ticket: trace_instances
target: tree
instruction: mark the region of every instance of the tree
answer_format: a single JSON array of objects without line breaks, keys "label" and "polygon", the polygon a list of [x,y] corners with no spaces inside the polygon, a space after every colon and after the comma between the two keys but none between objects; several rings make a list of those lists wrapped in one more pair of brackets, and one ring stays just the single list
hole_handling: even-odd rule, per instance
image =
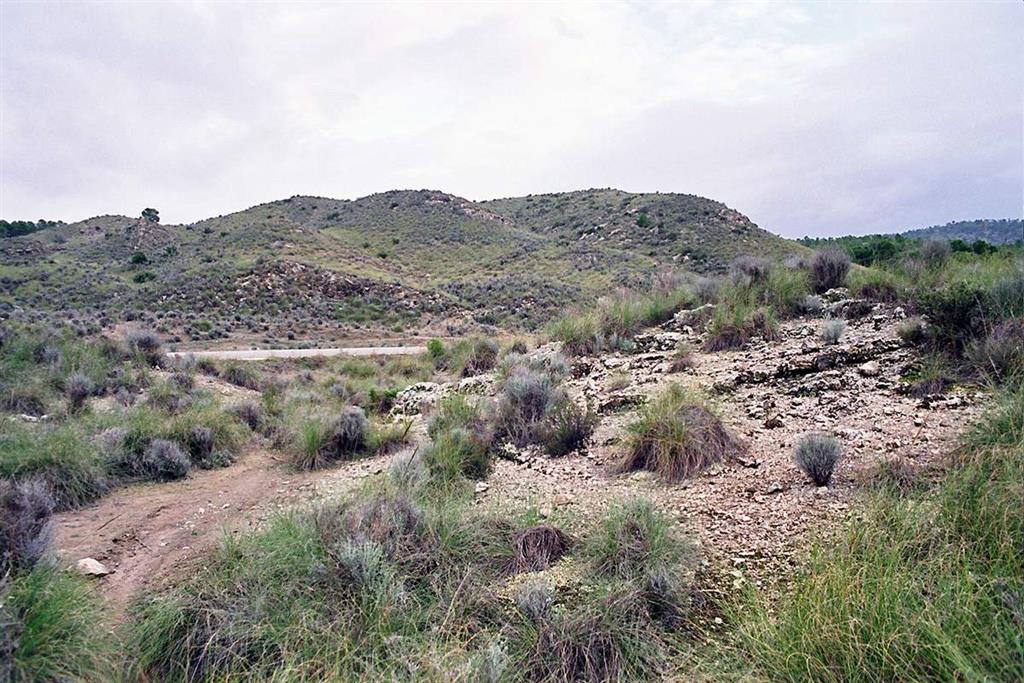
[{"label": "tree", "polygon": [[153,223],[159,223],[159,213],[157,209],[151,208],[146,208],[141,212],[141,217],[148,222]]}]

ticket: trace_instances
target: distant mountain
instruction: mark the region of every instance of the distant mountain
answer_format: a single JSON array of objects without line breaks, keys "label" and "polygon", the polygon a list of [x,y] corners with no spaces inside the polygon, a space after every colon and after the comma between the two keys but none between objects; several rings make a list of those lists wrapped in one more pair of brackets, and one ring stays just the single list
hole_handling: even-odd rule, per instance
[{"label": "distant mountain", "polygon": [[258,340],[289,335],[307,339],[315,329],[417,331],[435,333],[467,323],[494,323],[509,327],[532,328],[566,305],[583,304],[619,287],[646,287],[655,272],[669,267],[705,272],[722,271],[737,254],[783,256],[805,248],[761,229],[743,215],[714,200],[683,194],[638,194],[602,189],[475,202],[438,191],[389,191],[350,201],[300,195],[186,225],[164,225],[137,217],[103,216],[0,240],[0,312],[18,310],[23,317],[49,310],[84,322],[141,319],[183,338],[208,338],[245,333]]},{"label": "distant mountain", "polygon": [[1024,220],[1018,219],[978,219],[976,220],[951,222],[946,224],[906,231],[900,234],[908,238],[921,239],[940,239],[949,240],[958,239],[968,242],[982,240],[991,244],[1009,244],[1024,241]]}]

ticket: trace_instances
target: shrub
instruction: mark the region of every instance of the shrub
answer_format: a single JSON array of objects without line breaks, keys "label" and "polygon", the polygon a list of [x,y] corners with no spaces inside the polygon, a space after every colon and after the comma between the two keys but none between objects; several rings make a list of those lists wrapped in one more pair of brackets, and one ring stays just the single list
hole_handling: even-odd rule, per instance
[{"label": "shrub", "polygon": [[49,521],[53,508],[52,497],[44,484],[38,480],[18,483],[0,478],[0,583],[8,574],[17,574],[34,566],[46,553],[52,538],[52,531]]},{"label": "shrub", "polygon": [[834,319],[825,322],[822,327],[820,333],[820,337],[824,343],[831,345],[837,344],[841,339],[847,328],[846,322],[841,319]]},{"label": "shrub", "polygon": [[644,499],[635,498],[613,504],[591,534],[584,548],[590,566],[598,576],[629,580],[643,580],[655,573],[667,570],[678,570],[680,565],[693,559],[693,546],[676,533],[668,517],[656,510],[652,502]]},{"label": "shrub", "polygon": [[835,467],[842,455],[842,448],[839,442],[835,437],[825,434],[809,434],[799,440],[794,451],[794,459],[797,464],[812,480],[817,486],[826,486],[830,481]]},{"label": "shrub", "polygon": [[767,259],[746,255],[737,257],[730,266],[730,274],[734,283],[742,287],[749,287],[755,284],[766,282],[771,272],[771,264]]},{"label": "shrub", "polygon": [[811,286],[815,292],[824,292],[831,289],[843,286],[850,268],[850,257],[844,250],[834,247],[829,247],[815,252],[811,262],[809,274]]},{"label": "shrub", "polygon": [[996,382],[1005,380],[1024,373],[1024,318],[1007,320],[994,326],[987,336],[971,343],[966,352],[967,357],[983,375]]},{"label": "shrub", "polygon": [[708,326],[703,349],[706,353],[742,348],[749,341],[751,333],[747,320],[748,310],[741,306],[718,306]]},{"label": "shrub", "polygon": [[521,585],[515,596],[515,602],[520,611],[534,624],[539,624],[547,617],[554,602],[554,592],[551,587],[546,581],[539,579],[532,579]]},{"label": "shrub", "polygon": [[254,431],[262,433],[268,425],[268,417],[264,408],[260,403],[250,400],[245,400],[231,406],[226,411]]},{"label": "shrub", "polygon": [[258,371],[250,367],[239,363],[234,362],[226,364],[219,375],[223,380],[240,387],[256,391],[260,390],[262,377]]},{"label": "shrub", "polygon": [[73,509],[96,500],[108,490],[109,486],[99,455],[94,447],[83,435],[80,425],[71,423],[33,428],[8,422],[0,432],[0,476],[18,481],[41,480],[52,495],[56,512]]},{"label": "shrub", "polygon": [[499,391],[495,416],[496,436],[510,440],[518,446],[524,446],[538,439],[541,424],[552,407],[561,401],[564,395],[562,391],[554,386],[549,374],[522,367],[513,369]]},{"label": "shrub", "polygon": [[907,344],[915,346],[921,345],[927,338],[928,326],[921,317],[917,316],[907,319],[898,325],[896,332],[898,337]]},{"label": "shrub", "polygon": [[441,400],[436,410],[427,425],[427,433],[433,439],[442,433],[455,428],[471,428],[475,430],[482,428],[481,413],[480,408],[469,400],[466,395],[456,393]]},{"label": "shrub", "polygon": [[529,630],[527,652],[523,657],[525,679],[536,681],[641,681],[661,678],[668,655],[668,647],[651,622],[644,599],[640,591],[631,586],[616,586],[598,591],[575,606],[571,611],[559,612],[551,609],[550,618],[542,618],[539,627]]},{"label": "shrub", "polygon": [[541,430],[545,449],[551,456],[562,456],[583,448],[595,429],[598,417],[596,413],[587,408],[582,408],[570,399],[563,399],[558,405],[549,412],[544,425]]},{"label": "shrub", "polygon": [[141,459],[129,461],[134,473],[145,478],[161,481],[175,480],[186,477],[191,467],[191,462],[188,457],[175,442],[164,439],[154,439],[143,453]]},{"label": "shrub", "polygon": [[445,482],[457,481],[461,477],[477,480],[486,478],[492,466],[489,445],[478,433],[462,427],[455,427],[439,433],[434,438],[433,442],[423,451],[423,458],[432,475],[440,481]]},{"label": "shrub", "polygon": [[65,393],[67,396],[70,404],[71,410],[76,411],[80,409],[87,398],[94,394],[95,390],[95,385],[87,375],[80,373],[76,373],[69,376],[65,381]]},{"label": "shrub", "polygon": [[329,460],[343,460],[350,459],[364,451],[367,446],[369,423],[361,408],[351,406],[344,409],[333,424],[324,447]]},{"label": "shrub", "polygon": [[602,336],[600,330],[597,317],[592,314],[566,315],[553,321],[548,328],[548,334],[551,339],[561,342],[564,353],[574,356],[595,354],[603,348]]},{"label": "shrub", "polygon": [[146,330],[137,329],[128,332],[125,336],[124,340],[130,351],[143,359],[149,364],[155,366],[160,365],[163,359],[162,341],[154,332]]},{"label": "shrub", "polygon": [[462,376],[468,376],[475,375],[490,371],[494,368],[497,363],[497,359],[499,350],[499,345],[492,339],[481,338],[473,341],[471,353],[469,355],[462,370]]},{"label": "shrub", "polygon": [[389,480],[402,491],[413,491],[418,489],[428,481],[430,473],[426,463],[417,448],[408,455],[394,458],[389,465]]},{"label": "shrub", "polygon": [[703,399],[674,384],[644,407],[638,420],[629,427],[630,434],[625,455],[619,467],[620,471],[648,470],[656,472],[668,481],[677,481],[693,476],[728,455],[745,451],[745,446],[728,431]]},{"label": "shrub", "polygon": [[938,269],[944,266],[948,260],[951,254],[951,248],[948,241],[942,240],[931,239],[923,242],[920,249],[920,256],[926,267],[933,269]]},{"label": "shrub", "polygon": [[821,297],[812,295],[805,295],[799,299],[797,306],[798,313],[809,315],[817,315],[821,313],[824,307]]}]

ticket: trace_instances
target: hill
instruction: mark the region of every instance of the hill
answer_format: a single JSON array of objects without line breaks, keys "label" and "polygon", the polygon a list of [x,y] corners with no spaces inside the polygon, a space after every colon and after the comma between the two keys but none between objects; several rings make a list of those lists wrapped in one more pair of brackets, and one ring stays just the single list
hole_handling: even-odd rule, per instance
[{"label": "hill", "polygon": [[969,242],[980,240],[993,244],[1011,244],[1024,241],[1024,220],[1018,219],[978,219],[976,220],[951,222],[946,224],[905,231],[899,234],[909,238],[920,239],[935,239],[952,240],[957,239]]},{"label": "hill", "polygon": [[605,189],[475,202],[438,191],[390,191],[352,200],[297,196],[185,225],[164,225],[141,218],[102,216],[67,225],[51,225],[26,235],[0,240],[0,312],[29,318],[57,314],[88,327],[143,319],[172,337],[209,340],[228,336],[263,343],[336,334],[350,339],[387,329],[392,333],[458,334],[471,325],[496,324],[509,328],[534,328],[567,304],[584,303],[617,287],[645,287],[655,272],[669,267],[704,272],[721,271],[738,254],[783,255],[803,250],[802,246],[768,233],[720,202],[683,194],[635,194]]}]

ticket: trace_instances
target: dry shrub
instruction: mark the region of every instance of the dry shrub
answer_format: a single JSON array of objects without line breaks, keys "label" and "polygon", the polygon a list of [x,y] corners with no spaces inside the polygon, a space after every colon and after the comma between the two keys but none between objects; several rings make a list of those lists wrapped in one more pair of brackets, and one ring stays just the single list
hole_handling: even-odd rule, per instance
[{"label": "dry shrub", "polygon": [[40,481],[15,482],[5,479],[0,481],[0,581],[9,574],[14,574],[31,568],[43,558],[52,539],[52,530],[49,519],[54,507],[53,499],[45,485]]},{"label": "dry shrub", "polygon": [[844,284],[851,265],[850,257],[844,250],[834,247],[829,247],[816,252],[811,261],[809,273],[810,283],[814,291],[821,293],[834,288],[840,287]]},{"label": "dry shrub", "polygon": [[671,385],[662,395],[645,407],[638,421],[630,426],[630,435],[626,454],[619,469],[624,472],[643,470],[656,472],[668,481],[678,481],[693,476],[728,455],[745,451],[745,446],[727,430],[705,400],[685,390],[678,385]]},{"label": "dry shrub", "polygon": [[558,528],[550,525],[536,525],[523,530],[516,534],[513,543],[514,553],[510,569],[514,573],[526,571],[532,572],[545,570],[560,558],[574,546],[574,539]]}]

